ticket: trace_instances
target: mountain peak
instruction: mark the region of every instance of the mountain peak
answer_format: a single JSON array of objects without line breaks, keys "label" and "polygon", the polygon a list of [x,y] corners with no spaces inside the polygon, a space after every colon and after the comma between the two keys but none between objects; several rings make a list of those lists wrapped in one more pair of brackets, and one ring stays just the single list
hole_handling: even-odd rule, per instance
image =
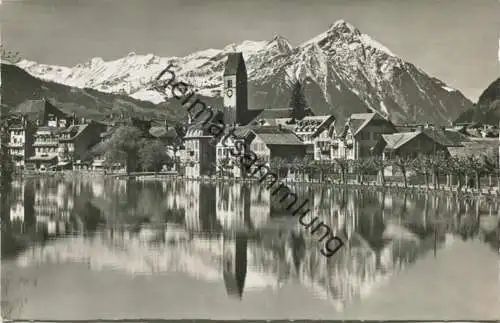
[{"label": "mountain peak", "polygon": [[302,44],[303,47],[312,43],[319,43],[321,48],[321,44],[333,43],[337,41],[346,41],[350,42],[354,39],[356,39],[362,35],[360,31],[353,25],[349,23],[344,20],[339,20],[330,25],[330,26],[326,31],[316,36]]},{"label": "mountain peak", "polygon": [[289,53],[292,51],[293,47],[287,39],[281,35],[275,34],[273,38],[267,43],[267,49],[270,50],[276,50],[281,53]]},{"label": "mountain peak", "polygon": [[327,32],[337,32],[341,33],[346,34],[360,35],[361,33],[358,28],[346,21],[342,19],[340,19],[331,24]]}]

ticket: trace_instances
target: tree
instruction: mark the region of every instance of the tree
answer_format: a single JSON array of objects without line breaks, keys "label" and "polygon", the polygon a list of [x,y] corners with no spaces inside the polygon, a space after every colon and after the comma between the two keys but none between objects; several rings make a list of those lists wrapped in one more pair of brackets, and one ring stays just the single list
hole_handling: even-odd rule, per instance
[{"label": "tree", "polygon": [[376,171],[377,171],[378,183],[382,185],[383,186],[385,186],[385,176],[384,171],[385,173],[385,167],[389,164],[387,160],[384,160],[382,156],[371,156],[370,159],[372,161],[370,161]]},{"label": "tree", "polygon": [[405,156],[397,156],[393,162],[395,166],[399,168],[402,174],[404,182],[404,187],[406,188],[408,187],[407,172],[407,171],[411,164],[412,163],[411,159]]},{"label": "tree", "polygon": [[424,155],[420,155],[411,161],[411,162],[409,166],[417,174],[423,175],[424,177],[426,187],[429,188],[429,175],[431,171],[431,158],[428,156]]},{"label": "tree", "polygon": [[[466,173],[466,167],[463,158],[459,158],[459,157],[454,156],[450,158],[449,158],[447,162],[447,168],[451,169],[449,171],[451,175],[455,175],[457,179],[457,191],[460,191],[462,187],[464,182],[462,180],[464,176]],[[450,188],[451,186],[454,178],[450,178]]]},{"label": "tree", "polygon": [[143,140],[142,145],[139,149],[139,158],[142,168],[148,171],[152,170],[156,173],[160,171],[163,165],[172,164],[172,161],[170,157],[167,152],[167,147],[159,140]]},{"label": "tree", "polygon": [[344,185],[347,184],[347,172],[349,164],[349,162],[347,159],[343,158],[334,158],[335,162],[339,167],[341,177],[341,181]]},{"label": "tree", "polygon": [[282,171],[285,166],[286,162],[283,158],[277,157],[275,157],[270,160],[270,169],[274,172],[279,176],[284,172]]},{"label": "tree", "polygon": [[291,97],[289,106],[292,108],[292,113],[291,117],[297,120],[300,120],[304,118],[306,114],[306,109],[308,105],[307,101],[304,94],[302,84],[297,80],[292,87]]},{"label": "tree", "polygon": [[319,160],[314,163],[314,169],[319,171],[320,175],[319,178],[320,182],[323,182],[326,174],[329,174],[333,165],[333,164],[331,160]]},{"label": "tree", "polygon": [[142,133],[138,128],[130,126],[124,126],[117,129],[108,140],[104,141],[95,148],[95,153],[103,155],[106,162],[117,163],[122,163],[126,168],[127,174],[137,169],[139,158],[139,151],[141,144]]},{"label": "tree", "polygon": [[475,185],[478,190],[480,189],[480,178],[483,173],[485,169],[483,162],[479,157],[475,156],[469,156],[463,159],[463,161],[465,165],[466,175],[470,175],[475,176]]}]

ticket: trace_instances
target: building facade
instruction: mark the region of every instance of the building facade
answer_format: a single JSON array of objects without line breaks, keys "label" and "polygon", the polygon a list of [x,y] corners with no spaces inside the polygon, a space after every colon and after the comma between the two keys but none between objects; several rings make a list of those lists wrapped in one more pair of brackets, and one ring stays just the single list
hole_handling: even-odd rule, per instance
[{"label": "building facade", "polygon": [[395,126],[388,120],[376,113],[360,113],[356,114],[352,114],[346,123],[344,127],[338,134],[332,143],[332,158],[357,159],[368,157],[372,155],[373,148],[381,138],[382,134],[391,134],[397,131],[396,130]]},{"label": "building facade", "polygon": [[16,167],[24,167],[26,160],[33,156],[35,152],[34,146],[36,127],[34,123],[28,120],[23,116],[19,119],[10,124],[8,131],[9,142],[7,143],[10,155]]}]

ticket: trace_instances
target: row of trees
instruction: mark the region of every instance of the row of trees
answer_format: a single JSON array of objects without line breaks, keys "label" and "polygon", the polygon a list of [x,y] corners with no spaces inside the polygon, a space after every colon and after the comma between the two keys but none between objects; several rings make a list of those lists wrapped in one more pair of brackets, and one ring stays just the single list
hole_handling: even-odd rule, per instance
[{"label": "row of trees", "polygon": [[498,154],[491,159],[481,156],[450,157],[443,154],[437,154],[433,156],[420,155],[414,158],[406,157],[397,157],[391,160],[384,160],[379,155],[356,160],[351,160],[340,158],[334,160],[316,161],[312,160],[308,157],[296,159],[290,162],[281,158],[273,158],[270,162],[270,168],[280,176],[286,175],[291,170],[304,180],[306,175],[313,176],[321,181],[333,177],[339,178],[342,183],[346,184],[350,174],[355,176],[358,183],[362,183],[366,175],[376,175],[378,184],[386,185],[385,170],[392,165],[393,174],[401,176],[405,187],[407,187],[409,180],[408,175],[412,174],[420,179],[428,186],[431,184],[435,186],[439,185],[439,177],[446,177],[446,185],[452,186],[455,181],[460,190],[464,185],[470,185],[472,181],[479,190],[481,178],[487,176],[491,187],[493,178],[499,176],[498,161]]}]

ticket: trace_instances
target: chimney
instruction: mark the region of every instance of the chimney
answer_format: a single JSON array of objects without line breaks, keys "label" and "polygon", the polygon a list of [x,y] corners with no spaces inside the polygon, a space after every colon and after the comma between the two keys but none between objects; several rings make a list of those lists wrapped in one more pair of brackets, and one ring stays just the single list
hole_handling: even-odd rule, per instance
[{"label": "chimney", "polygon": [[164,123],[165,129],[168,130],[168,123],[166,119],[165,118]]},{"label": "chimney", "polygon": [[36,123],[37,128],[40,124],[40,120],[37,119],[36,122]]}]

